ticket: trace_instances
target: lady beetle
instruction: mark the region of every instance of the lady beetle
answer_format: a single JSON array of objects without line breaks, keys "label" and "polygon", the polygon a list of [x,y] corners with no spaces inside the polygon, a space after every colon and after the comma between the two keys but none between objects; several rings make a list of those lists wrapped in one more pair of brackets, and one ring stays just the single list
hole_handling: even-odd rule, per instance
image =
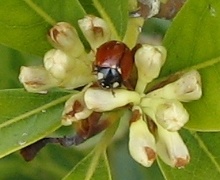
[{"label": "lady beetle", "polygon": [[97,49],[96,58],[95,62],[94,63],[94,71],[96,72],[97,76],[98,82],[102,87],[107,89],[111,89],[119,87],[128,80],[132,70],[134,61],[133,55],[131,51],[124,43],[117,41],[110,41],[103,44]]}]

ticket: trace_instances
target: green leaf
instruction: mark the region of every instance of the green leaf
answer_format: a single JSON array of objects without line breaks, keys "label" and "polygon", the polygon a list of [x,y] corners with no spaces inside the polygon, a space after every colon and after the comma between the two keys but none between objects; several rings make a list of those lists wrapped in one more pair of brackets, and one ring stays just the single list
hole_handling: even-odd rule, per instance
[{"label": "green leaf", "polygon": [[70,96],[70,94],[57,92],[52,92],[44,95],[38,94],[28,93],[22,90],[2,90],[0,93],[0,144],[0,158],[7,155],[28,145],[44,137],[50,133],[54,131],[61,126],[61,121],[60,119],[63,108],[63,104]]},{"label": "green leaf", "polygon": [[94,179],[107,179],[112,180],[111,176],[110,169],[106,153],[106,149],[108,145],[112,139],[118,127],[118,121],[123,114],[124,111],[119,110],[111,113],[111,119],[114,123],[105,130],[104,134],[101,139],[93,150],[68,173],[64,178],[65,180],[72,179],[85,179],[90,180],[91,178]]},{"label": "green leaf", "polygon": [[[51,46],[47,40],[47,34],[49,29],[57,22],[61,21],[65,21],[71,23],[75,26],[79,33],[81,38],[85,42],[84,38],[79,30],[78,25],[78,20],[84,17],[86,13],[84,9],[81,4],[76,0],[72,1],[46,0],[48,1],[40,0],[35,1],[31,0],[9,0],[1,3],[0,10],[0,43],[15,49],[37,55],[43,56],[45,52],[49,50]],[[128,4],[127,0],[119,1],[115,0],[111,1],[103,0],[93,0],[94,4],[98,11],[109,24],[113,33],[113,37],[117,39],[123,39],[126,31],[128,18]],[[97,14],[97,12],[94,8],[92,1],[88,1],[88,3],[83,2],[82,4],[88,9],[93,9],[87,13],[93,13]]]},{"label": "green leaf", "polygon": [[92,169],[92,167],[91,166],[95,155],[95,151],[93,151],[90,153],[76,165],[72,171],[63,178],[64,180],[81,179],[106,179],[111,180],[111,176],[108,162],[107,157],[105,153],[101,156],[100,157],[98,161],[98,165],[95,168],[94,174],[90,174],[90,169]]},{"label": "green leaf", "polygon": [[126,0],[120,0],[122,1],[114,0],[92,0],[94,4],[95,8],[96,7],[103,19],[105,19],[109,26],[113,34],[113,38],[115,39],[122,40],[125,34],[127,28],[128,18],[128,1]]},{"label": "green leaf", "polygon": [[100,15],[94,5],[92,0],[79,0],[80,3],[83,7],[87,14],[90,14],[100,17]]},{"label": "green leaf", "polygon": [[0,80],[1,78],[0,85],[0,89],[18,88],[23,86],[20,83],[18,78],[18,74],[22,65],[26,63],[27,64],[31,62],[32,63],[35,61],[39,61],[40,59],[39,57],[25,54],[22,54],[22,53],[10,48],[0,45],[1,62],[0,71]]},{"label": "green leaf", "polygon": [[220,95],[219,91],[220,87],[219,79],[220,79],[219,73],[220,63],[220,25],[219,21],[220,9],[220,1],[214,0],[202,0],[198,1],[192,0],[188,0],[183,8],[175,19],[164,40],[164,45],[166,46],[168,53],[168,58],[162,73],[162,76],[167,76],[168,74],[183,70],[191,69],[195,69],[199,70],[202,79],[203,97],[199,100],[185,104],[190,115],[190,120],[186,127],[190,129],[201,131],[216,131],[220,130],[220,122],[217,117],[220,117],[220,113],[219,109],[220,103]]},{"label": "green leaf", "polygon": [[[184,180],[189,179],[198,180],[207,179],[216,180],[220,179],[220,165],[219,167],[220,161],[219,155],[220,143],[219,141],[220,137],[220,133],[197,133],[186,131],[184,131],[183,134],[185,138],[184,138],[190,152],[191,160],[190,159],[190,164],[183,169],[179,169],[171,168],[160,161],[160,166],[166,179],[172,180],[176,180],[178,176],[178,180]],[[209,143],[212,142],[214,143]]]},{"label": "green leaf", "polygon": [[49,145],[40,151],[40,152],[34,160],[30,162],[27,162],[22,159],[19,153],[14,153],[0,160],[1,161],[0,166],[0,179],[8,180],[12,179],[29,180],[49,180],[47,179],[59,180],[76,164],[81,160],[83,156],[82,152],[76,150],[72,148],[62,148],[59,146],[53,145]]},{"label": "green leaf", "polygon": [[110,166],[112,170],[112,179],[119,180],[137,180],[135,179],[142,180],[148,180],[146,179],[153,180],[164,180],[163,176],[159,168],[158,167],[156,161],[151,167],[147,168],[145,167],[136,162],[131,156],[128,149],[128,142],[129,140],[128,133],[126,137],[119,140],[113,142],[108,148],[108,157],[110,162]]},{"label": "green leaf", "polygon": [[72,1],[46,0],[34,0],[36,1],[28,0],[8,0],[1,3],[0,10],[0,42],[5,45],[13,48],[18,50],[42,56],[51,46],[48,42],[46,37],[49,29],[57,22],[62,21],[70,22],[77,27],[77,20],[84,17],[85,13],[82,7],[77,0]]},{"label": "green leaf", "polygon": [[24,63],[24,56],[23,56],[19,53],[10,49],[0,45],[1,60],[0,73],[0,80],[1,78],[0,85],[0,89],[3,89],[13,87],[18,87],[20,84],[17,77],[17,74],[19,70],[22,63]]}]

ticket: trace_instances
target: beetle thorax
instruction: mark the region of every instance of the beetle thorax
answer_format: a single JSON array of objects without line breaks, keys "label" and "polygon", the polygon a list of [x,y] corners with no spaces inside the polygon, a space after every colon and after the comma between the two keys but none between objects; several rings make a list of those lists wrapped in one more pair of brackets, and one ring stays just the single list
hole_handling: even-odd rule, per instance
[{"label": "beetle thorax", "polygon": [[108,89],[120,87],[122,83],[121,69],[118,67],[97,67],[95,68],[97,72],[97,78],[99,83],[103,88],[107,88]]}]

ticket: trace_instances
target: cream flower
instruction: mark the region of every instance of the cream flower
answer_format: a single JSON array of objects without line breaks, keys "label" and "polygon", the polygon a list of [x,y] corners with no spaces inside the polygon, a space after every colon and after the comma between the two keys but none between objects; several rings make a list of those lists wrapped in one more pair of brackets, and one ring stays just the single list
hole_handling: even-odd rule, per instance
[{"label": "cream flower", "polygon": [[181,168],[186,166],[189,162],[190,160],[190,156],[187,148],[185,144],[182,139],[178,133],[179,132],[172,132],[168,131],[163,128],[159,126],[158,127],[158,134],[156,146],[157,152],[161,159],[167,164],[173,167]]},{"label": "cream flower", "polygon": [[135,64],[137,68],[138,74],[138,78],[136,88],[135,90],[140,93],[142,93],[149,82],[150,82],[157,77],[158,77],[160,70],[164,63],[166,58],[166,49],[162,46],[154,46],[146,44],[145,44],[135,52]]},{"label": "cream flower", "polygon": [[96,51],[97,48],[104,43],[110,40],[111,34],[111,32],[106,22],[102,19],[98,17],[92,15],[88,15],[84,18],[79,20],[78,22],[79,26],[90,45],[93,51]]},{"label": "cream flower", "polygon": [[[154,46],[147,44],[135,47],[131,52],[134,53],[133,59],[137,70],[137,78],[135,87],[131,87],[135,90],[126,89],[124,86],[112,89],[104,89],[91,82],[97,81],[97,77],[93,75],[93,64],[96,54],[96,49],[105,42],[111,40],[111,32],[107,24],[103,19],[90,15],[78,21],[80,28],[91,47],[90,53],[86,52],[75,28],[69,24],[64,22],[60,22],[51,29],[49,33],[49,38],[55,49],[48,50],[44,57],[44,67],[22,67],[20,72],[19,79],[27,91],[38,93],[46,93],[49,88],[56,87],[62,87],[68,89],[84,87],[82,91],[75,94],[66,102],[62,115],[62,125],[75,125],[77,136],[74,138],[63,138],[61,145],[70,144],[78,144],[95,135],[105,129],[115,121],[114,113],[123,109],[127,109],[131,111],[131,116],[126,120],[130,120],[129,135],[129,151],[134,160],[146,167],[151,166],[157,155],[167,164],[173,167],[183,167],[189,163],[190,158],[188,150],[182,139],[177,131],[182,128],[189,119],[189,115],[181,102],[187,102],[199,99],[202,94],[200,73],[195,70],[176,75],[176,81],[161,85],[146,94],[145,90],[149,83],[159,76],[160,71],[165,62],[167,54],[166,49],[162,46]],[[152,1],[152,11],[158,8],[158,1]],[[117,69],[118,73],[126,72],[126,68],[116,67],[112,67]],[[155,128],[149,127],[149,121]],[[71,143],[67,142],[71,140]]]},{"label": "cream flower", "polygon": [[173,99],[153,98],[144,97],[142,100],[141,105],[145,113],[164,128],[170,131],[176,131],[183,127],[188,121],[189,119],[189,115],[186,110],[181,103],[177,100]]},{"label": "cream flower", "polygon": [[136,161],[144,166],[148,167],[152,165],[152,164],[156,158],[156,145],[154,136],[153,136],[149,130],[147,124],[145,119],[144,121],[144,116],[140,107],[136,106],[132,108],[133,117],[130,124],[129,133],[129,151],[131,155]]}]

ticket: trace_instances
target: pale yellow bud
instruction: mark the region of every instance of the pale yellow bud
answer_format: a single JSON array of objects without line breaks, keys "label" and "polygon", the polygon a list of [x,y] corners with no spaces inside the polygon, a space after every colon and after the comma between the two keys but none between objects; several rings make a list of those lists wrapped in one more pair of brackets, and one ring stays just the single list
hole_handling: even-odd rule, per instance
[{"label": "pale yellow bud", "polygon": [[44,57],[44,65],[45,67],[52,76],[56,79],[61,82],[65,79],[70,70],[73,68],[74,64],[74,60],[72,59],[67,55],[63,51],[55,49],[52,49],[46,53]]},{"label": "pale yellow bud", "polygon": [[194,70],[193,70],[184,74],[176,81],[165,86],[161,88],[151,92],[147,94],[147,97],[160,97],[168,99],[176,99],[180,101],[186,102],[199,99],[202,95],[201,80],[200,76],[198,72]]},{"label": "pale yellow bud", "polygon": [[114,89],[113,91],[109,90],[103,90],[99,88],[90,88],[86,90],[84,98],[85,103],[88,109],[90,109],[98,112],[109,111],[119,107],[122,107],[128,104],[136,104],[140,103],[140,98],[139,94],[134,91],[130,91],[123,89]]},{"label": "pale yellow bud", "polygon": [[138,1],[140,5],[140,10],[137,10],[131,13],[130,15],[131,17],[135,17],[138,18],[136,17],[150,18],[158,14],[160,10],[160,5],[161,1],[165,1],[163,0],[138,0]]},{"label": "pale yellow bud", "polygon": [[139,48],[135,54],[135,64],[137,68],[138,74],[138,79],[136,87],[136,91],[140,92],[138,93],[143,93],[145,88],[147,84],[157,77],[158,77],[162,66],[163,66],[164,63],[166,58],[166,49],[162,46],[154,46],[146,44],[145,44],[140,48]]},{"label": "pale yellow bud", "polygon": [[51,42],[54,47],[63,51],[67,54],[71,55],[74,57],[79,57],[84,51],[84,47],[80,39],[76,30],[73,26],[66,22],[58,22],[54,27],[50,29],[49,33],[49,37]]},{"label": "pale yellow bud", "polygon": [[44,63],[45,67],[51,75],[59,81],[58,87],[63,87],[69,89],[73,89],[82,86],[86,85],[95,80],[95,76],[92,73],[92,62],[93,56],[89,54],[84,54],[79,57],[80,59],[69,56],[64,52],[60,50],[52,49],[45,54],[44,59]]},{"label": "pale yellow bud", "polygon": [[71,68],[71,65],[69,66],[67,75],[60,85],[60,86],[64,87],[68,89],[73,89],[79,87],[84,86],[96,80],[96,76],[93,74],[92,69],[92,64],[93,56],[90,54],[85,54],[81,56],[80,55],[80,59],[72,59],[72,60],[74,64]]},{"label": "pale yellow bud", "polygon": [[190,160],[190,156],[187,148],[185,144],[182,139],[178,133],[179,132],[170,132],[159,126],[158,127],[158,140],[156,144],[157,152],[160,157],[164,162],[172,167],[175,167],[180,168],[184,167],[188,164]]},{"label": "pale yellow bud", "polygon": [[40,93],[46,93],[48,89],[53,87],[57,85],[57,80],[52,77],[43,67],[37,66],[28,67],[22,66],[20,72],[19,78],[20,82],[24,85],[25,89],[29,92]]},{"label": "pale yellow bud", "polygon": [[140,2],[148,6],[149,8],[149,12],[147,17],[149,18],[154,16],[159,13],[161,0],[139,0]]},{"label": "pale yellow bud", "polygon": [[86,108],[83,98],[84,94],[84,92],[82,92],[80,93],[74,94],[71,98],[66,101],[64,109],[62,115],[62,125],[63,125],[67,126],[72,124],[72,122],[75,122],[84,119],[88,118],[91,115],[92,111]]},{"label": "pale yellow bud", "polygon": [[185,108],[183,106],[179,101],[173,99],[169,100],[170,99],[154,98],[148,98],[146,97],[142,99],[141,103],[141,107],[143,107],[144,112],[152,118],[155,122],[159,124],[164,128],[170,131],[176,131],[183,127],[185,124],[189,119],[189,115]]},{"label": "pale yellow bud", "polygon": [[111,32],[106,22],[102,19],[98,17],[92,15],[88,15],[84,18],[79,20],[78,23],[84,35],[88,41],[90,45],[92,50],[96,51],[97,48],[104,43],[110,40]]},{"label": "pale yellow bud", "polygon": [[138,119],[132,119],[129,130],[129,151],[134,160],[146,167],[150,167],[156,158],[156,149],[154,136],[151,134],[145,121],[143,116],[142,111],[139,107],[134,107],[133,110],[132,109],[134,116]]}]

